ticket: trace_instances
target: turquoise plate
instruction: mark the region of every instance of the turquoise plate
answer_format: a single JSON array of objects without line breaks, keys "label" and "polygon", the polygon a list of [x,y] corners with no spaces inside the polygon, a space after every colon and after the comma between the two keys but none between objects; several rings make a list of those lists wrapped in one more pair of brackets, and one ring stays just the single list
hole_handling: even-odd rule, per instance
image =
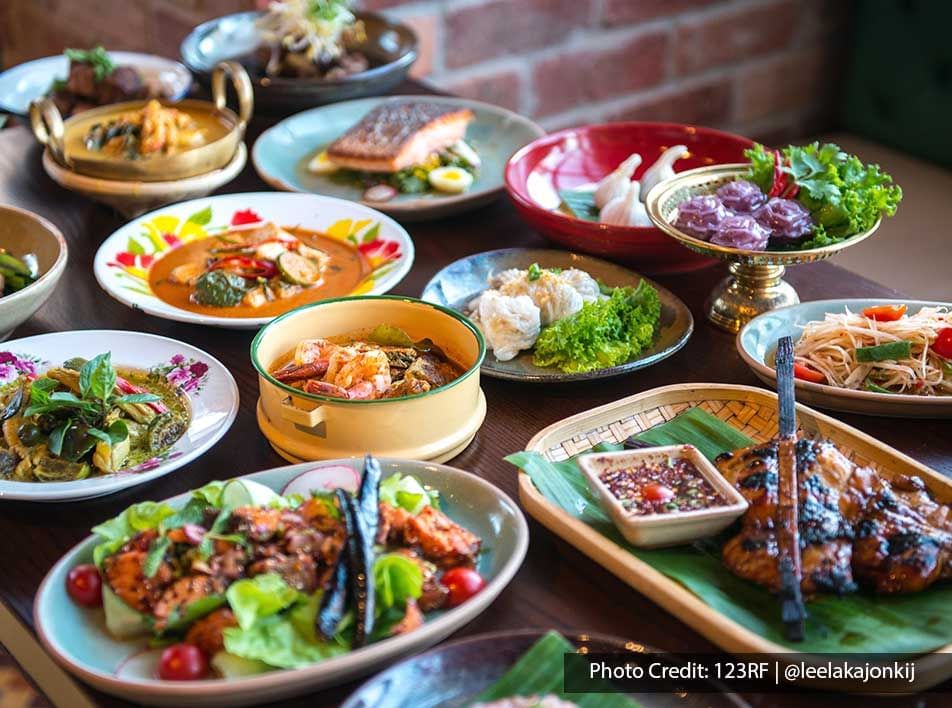
[{"label": "turquoise plate", "polygon": [[[839,299],[808,302],[767,312],[753,319],[737,334],[736,345],[740,356],[760,379],[771,387],[776,388],[776,378],[773,362],[778,339],[789,334],[795,341],[800,337],[804,323],[823,319],[826,313],[841,312],[846,308],[853,312],[859,312],[867,307],[884,304],[906,304],[908,314],[913,314],[926,306],[949,306],[948,303],[930,301],[875,299]],[[922,396],[907,394],[886,394],[860,390],[854,390],[796,380],[797,400],[807,405],[839,411],[889,417],[952,418],[952,396]]]},{"label": "turquoise plate", "polygon": [[[117,640],[107,633],[102,609],[90,609],[77,606],[66,593],[65,582],[69,570],[79,563],[91,563],[95,540],[91,536],[73,548],[51,569],[36,594],[33,618],[43,647],[66,669],[95,688],[140,704],[180,706],[234,706],[264,703],[342,683],[434,645],[481,614],[512,579],[524,559],[528,545],[528,528],[523,516],[512,499],[490,483],[470,473],[443,465],[406,460],[380,459],[385,478],[396,472],[413,474],[423,483],[440,491],[444,512],[483,539],[483,551],[479,557],[478,569],[487,581],[486,587],[472,599],[451,610],[440,612],[418,629],[298,670],[278,670],[237,680],[212,679],[186,682],[163,681],[153,678],[158,652],[148,650],[148,639]],[[255,473],[247,477],[278,491],[302,472],[315,468],[344,464],[360,469],[363,461],[350,459],[293,465]],[[180,507],[189,497],[183,494],[169,501]]]},{"label": "turquoise plate", "polygon": [[428,96],[400,96],[396,97],[359,99],[308,110],[290,117],[264,132],[255,143],[252,152],[252,161],[260,177],[275,188],[288,191],[311,192],[361,202],[364,188],[335,181],[332,176],[311,174],[305,167],[311,158],[354,125],[369,111],[384,100],[411,100],[447,104],[471,109],[476,116],[468,127],[466,138],[479,154],[483,162],[478,175],[468,192],[456,195],[433,192],[421,195],[400,195],[387,202],[362,202],[368,206],[405,221],[439,218],[481,206],[496,198],[504,189],[503,170],[510,156],[519,148],[544,134],[538,125],[508,110],[489,104],[450,97]]}]

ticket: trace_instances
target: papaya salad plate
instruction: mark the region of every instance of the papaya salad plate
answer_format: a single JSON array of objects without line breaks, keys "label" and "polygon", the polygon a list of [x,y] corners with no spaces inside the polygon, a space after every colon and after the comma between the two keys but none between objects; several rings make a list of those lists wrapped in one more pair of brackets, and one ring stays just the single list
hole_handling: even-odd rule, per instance
[{"label": "papaya salad plate", "polygon": [[339,199],[307,194],[244,193],[213,196],[167,206],[132,220],[105,240],[96,255],[93,268],[98,282],[108,294],[124,304],[164,319],[229,328],[255,328],[298,306],[344,295],[384,294],[399,283],[413,264],[414,248],[408,232],[390,218],[366,206]]},{"label": "papaya salad plate", "polygon": [[870,415],[925,418],[952,418],[952,306],[948,303],[912,300],[864,299],[840,299],[808,302],[763,313],[752,320],[738,334],[736,342],[740,356],[760,379],[772,387],[777,386],[774,362],[777,340],[790,335],[794,341],[796,389],[798,399],[808,404],[830,409]]},{"label": "papaya salad plate", "polygon": [[511,580],[524,559],[528,543],[527,523],[514,502],[494,486],[472,474],[439,464],[369,457],[281,467],[208,485],[163,502],[141,502],[93,528],[93,535],[73,548],[52,568],[38,590],[34,606],[36,629],[46,650],[71,673],[97,689],[137,703],[157,705],[230,706],[260,704],[342,683],[437,643],[481,614]]},{"label": "papaya salad plate", "polygon": [[220,362],[203,351],[182,342],[150,334],[109,330],[83,330],[39,335],[5,342],[0,349],[0,418],[3,424],[0,445],[0,499],[55,502],[98,497],[150,481],[178,469],[207,451],[227,433],[238,411],[238,390],[232,375]]}]

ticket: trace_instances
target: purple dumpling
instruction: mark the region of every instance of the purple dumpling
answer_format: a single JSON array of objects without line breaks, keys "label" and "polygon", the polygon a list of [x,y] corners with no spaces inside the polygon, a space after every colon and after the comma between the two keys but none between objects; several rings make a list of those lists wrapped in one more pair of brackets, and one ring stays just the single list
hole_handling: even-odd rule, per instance
[{"label": "purple dumpling", "polygon": [[795,200],[776,198],[772,198],[754,213],[754,217],[769,233],[771,239],[781,244],[789,244],[799,240],[813,232],[814,222],[810,213],[801,203]]},{"label": "purple dumpling", "polygon": [[747,180],[736,180],[725,184],[717,189],[716,194],[727,209],[736,213],[749,214],[761,206],[767,201],[767,197],[758,186]]},{"label": "purple dumpling", "polygon": [[745,250],[758,251],[766,249],[770,233],[759,224],[752,216],[739,214],[728,216],[719,223],[710,240],[712,244]]},{"label": "purple dumpling", "polygon": [[718,197],[711,195],[699,195],[684,201],[678,207],[678,214],[674,225],[689,234],[705,241],[709,239],[717,225],[729,214]]}]

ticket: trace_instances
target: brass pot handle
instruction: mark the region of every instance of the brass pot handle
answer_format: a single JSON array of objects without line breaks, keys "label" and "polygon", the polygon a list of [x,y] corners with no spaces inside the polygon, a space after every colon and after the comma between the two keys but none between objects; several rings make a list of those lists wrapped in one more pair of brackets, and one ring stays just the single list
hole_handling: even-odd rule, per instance
[{"label": "brass pot handle", "polygon": [[65,155],[64,140],[65,133],[64,122],[60,113],[54,102],[48,98],[43,98],[32,101],[29,108],[29,115],[33,132],[38,141],[49,148],[53,156],[59,163],[71,168],[71,166]]},{"label": "brass pot handle", "polygon": [[226,108],[227,96],[225,85],[226,76],[230,78],[238,98],[239,131],[243,133],[248,122],[251,118],[254,106],[254,95],[252,83],[246,71],[237,61],[224,61],[217,64],[213,70],[211,79],[213,100],[217,110]]}]

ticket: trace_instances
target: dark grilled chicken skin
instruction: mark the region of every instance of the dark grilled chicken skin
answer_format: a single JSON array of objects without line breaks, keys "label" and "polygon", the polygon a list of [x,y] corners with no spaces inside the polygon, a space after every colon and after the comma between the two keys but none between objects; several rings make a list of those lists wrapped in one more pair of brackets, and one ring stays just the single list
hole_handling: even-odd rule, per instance
[{"label": "dark grilled chicken skin", "polygon": [[[803,570],[802,591],[808,596],[818,592],[848,593],[856,590],[859,583],[883,594],[916,592],[943,578],[952,577],[952,524],[949,507],[933,500],[920,479],[900,475],[889,482],[872,469],[856,466],[829,441],[800,439],[797,444],[799,495],[799,528]],[[777,440],[724,454],[716,462],[719,469],[747,499],[750,507],[741,520],[741,532],[724,545],[723,560],[732,572],[775,591],[779,589],[775,524],[777,505]]]}]

